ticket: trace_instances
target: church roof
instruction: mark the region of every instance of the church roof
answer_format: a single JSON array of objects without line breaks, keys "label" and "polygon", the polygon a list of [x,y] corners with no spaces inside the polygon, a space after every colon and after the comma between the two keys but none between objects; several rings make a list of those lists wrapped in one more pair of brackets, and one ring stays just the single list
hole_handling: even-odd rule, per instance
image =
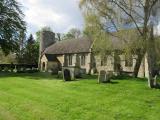
[{"label": "church roof", "polygon": [[64,54],[79,53],[85,53],[90,52],[91,47],[92,43],[91,39],[90,39],[86,37],[82,37],[82,38],[67,40],[60,41],[52,45],[45,49],[44,54]]},{"label": "church roof", "polygon": [[[57,55],[66,54],[83,53],[90,53],[93,46],[93,42],[90,38],[86,37],[80,37],[82,38],[75,39],[65,40],[57,42],[53,44],[44,50],[43,54],[53,54]],[[113,32],[112,35],[109,35],[108,38],[107,44],[110,44],[112,49],[110,50],[122,50],[127,46],[130,44],[132,44],[138,40],[138,36],[139,36],[138,32],[134,29],[130,29],[126,30],[121,30],[118,32]],[[100,42],[102,42],[97,39],[99,41],[95,42],[94,43],[96,44]]]}]

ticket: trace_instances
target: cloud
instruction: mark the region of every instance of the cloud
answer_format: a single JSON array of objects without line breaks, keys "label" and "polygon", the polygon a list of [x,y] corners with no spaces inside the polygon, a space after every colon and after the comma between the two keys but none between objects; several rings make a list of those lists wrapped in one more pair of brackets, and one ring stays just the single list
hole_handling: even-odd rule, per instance
[{"label": "cloud", "polygon": [[25,15],[25,20],[27,23],[28,32],[33,34],[37,31],[42,27],[46,26],[50,26],[55,32],[61,32],[61,33],[65,32],[70,28],[73,26],[74,27],[82,29],[83,27],[83,18],[80,11],[78,7],[78,2],[79,0],[39,0],[16,0],[22,4],[24,13]]}]

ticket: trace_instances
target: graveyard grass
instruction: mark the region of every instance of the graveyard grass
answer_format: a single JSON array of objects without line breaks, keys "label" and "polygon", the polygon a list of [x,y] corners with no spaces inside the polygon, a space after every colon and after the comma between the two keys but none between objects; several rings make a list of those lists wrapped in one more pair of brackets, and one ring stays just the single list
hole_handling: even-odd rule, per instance
[{"label": "graveyard grass", "polygon": [[123,78],[118,78],[114,80],[109,84],[97,84],[97,76],[86,76],[82,79],[77,81],[65,82],[50,75],[43,73],[36,73],[32,74],[0,74],[0,120],[160,120],[160,90],[152,89],[147,88],[147,81],[143,79]]}]

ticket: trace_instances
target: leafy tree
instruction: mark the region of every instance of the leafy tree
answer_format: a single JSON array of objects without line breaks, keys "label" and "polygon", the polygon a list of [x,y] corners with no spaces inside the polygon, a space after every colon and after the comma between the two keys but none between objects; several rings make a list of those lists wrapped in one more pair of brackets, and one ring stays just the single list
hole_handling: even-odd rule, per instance
[{"label": "leafy tree", "polygon": [[0,51],[0,63],[2,64],[6,64],[17,63],[16,56],[16,55],[11,53],[7,55],[5,55],[2,51],[1,49]]},{"label": "leafy tree", "polygon": [[79,38],[81,35],[81,31],[80,30],[76,28],[73,28],[68,32],[73,35],[74,38]]},{"label": "leafy tree", "polygon": [[20,8],[20,4],[15,0],[1,0],[0,3],[0,46],[3,51],[6,55],[13,51],[17,48],[17,42],[19,38],[20,34],[21,31],[25,31],[25,22],[23,20],[24,16],[23,13]]},{"label": "leafy tree", "polygon": [[40,32],[42,31],[37,31],[36,34],[36,41],[39,42],[40,42]]},{"label": "leafy tree", "polygon": [[57,40],[60,41],[62,40],[62,34],[61,33],[57,33]]},{"label": "leafy tree", "polygon": [[[154,71],[155,66],[156,62],[155,63],[156,58],[155,53],[155,38],[153,34],[153,26],[155,23],[156,8],[155,10],[154,7],[158,2],[160,0],[81,0],[80,2],[80,6],[85,16],[89,17],[90,16],[95,19],[87,21],[87,28],[93,27],[95,28],[90,30],[95,33],[94,38],[98,37],[102,34],[101,33],[116,37],[124,43],[127,44],[124,46],[135,46],[135,43],[131,41],[136,41],[136,45],[141,47],[139,47],[134,50],[138,56],[136,64],[134,70],[135,77],[137,77],[139,68],[141,64],[141,62],[145,54],[147,53],[148,69],[149,69],[148,86],[152,88],[156,86],[153,81]],[[121,32],[125,27],[134,28],[136,33],[135,37],[128,41],[125,37],[127,32]],[[131,49],[128,51],[132,51],[132,48],[127,47],[124,49]],[[117,34],[113,34],[113,31],[119,33]],[[94,32],[97,31],[96,28],[98,28],[98,33]],[[130,31],[127,35],[128,36],[130,36]],[[101,39],[106,39],[106,37]],[[86,31],[90,31],[89,29]],[[96,38],[95,41],[97,40]]]},{"label": "leafy tree", "polygon": [[21,31],[20,34],[18,42],[17,40],[18,46],[16,52],[16,58],[18,63],[24,63],[24,59],[25,45],[26,39],[26,35],[24,31]]},{"label": "leafy tree", "polygon": [[31,34],[28,39],[26,43],[25,49],[24,52],[24,59],[25,63],[30,64],[38,64],[39,52],[39,43],[36,41],[34,39],[32,35],[33,34]]},{"label": "leafy tree", "polygon": [[73,29],[70,29],[68,33],[64,35],[63,39],[70,39],[75,38],[76,39],[80,37],[81,35],[81,31],[80,30],[76,28],[71,28]]}]

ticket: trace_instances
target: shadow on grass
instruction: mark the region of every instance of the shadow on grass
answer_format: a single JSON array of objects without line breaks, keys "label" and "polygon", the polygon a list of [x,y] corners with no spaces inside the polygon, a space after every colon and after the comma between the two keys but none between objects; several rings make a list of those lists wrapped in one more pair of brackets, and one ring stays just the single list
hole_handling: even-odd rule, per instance
[{"label": "shadow on grass", "polygon": [[[14,77],[23,78],[34,80],[63,80],[63,79],[62,75],[61,77],[58,77],[58,75],[51,75],[51,73],[43,72],[29,73],[19,73],[5,72],[0,72],[0,78],[9,78],[13,77],[14,79]],[[94,75],[83,75],[82,78],[78,78],[74,80],[68,81],[65,82],[71,82],[83,80],[94,80],[98,78],[98,76]]]},{"label": "shadow on grass", "polygon": [[[14,77],[12,78],[16,77],[29,79],[36,80],[63,80],[63,77],[58,77],[58,75],[51,75],[51,73],[40,72],[32,73],[18,73],[4,72],[0,72],[0,78],[7,78]],[[97,76],[93,75],[83,75],[82,78],[78,78],[75,80],[69,81],[71,82],[83,80],[93,80],[97,79]],[[69,82],[68,80],[67,82]]]},{"label": "shadow on grass", "polygon": [[134,81],[132,80],[142,82],[146,82],[148,80],[145,78],[137,78],[130,76],[123,75],[119,76],[115,76],[111,78],[114,80],[125,80]]},{"label": "shadow on grass", "polygon": [[[23,78],[34,80],[63,80],[63,78],[62,77],[58,78],[57,75],[51,75],[51,73],[44,73],[40,72],[32,73],[18,73],[4,72],[0,72],[0,78],[18,77]],[[111,78],[111,81],[113,81],[109,84],[115,84],[119,83],[117,81],[121,80],[136,81],[142,82],[146,82],[148,80],[145,78],[136,78],[128,76],[115,76]],[[75,80],[69,82],[72,82],[84,80],[98,80],[98,75],[83,75],[82,78],[78,78]]]},{"label": "shadow on grass", "polygon": [[108,83],[112,84],[118,84],[120,82],[114,81],[112,81]]},{"label": "shadow on grass", "polygon": [[79,79],[78,79],[66,81],[62,79],[63,81],[67,83],[72,82],[77,82],[81,80]]},{"label": "shadow on grass", "polygon": [[111,80],[110,82],[103,82],[97,84],[118,84],[119,82]]},{"label": "shadow on grass", "polygon": [[43,73],[39,72],[35,73],[18,73],[4,72],[0,72],[0,78],[7,78],[14,77],[12,78],[16,77],[29,79],[36,80],[56,80],[54,79],[58,80],[59,79],[55,76],[57,75],[52,75],[49,73]]},{"label": "shadow on grass", "polygon": [[[122,75],[120,76],[113,76],[111,79],[112,83],[111,81],[111,84],[117,84],[117,81],[125,80],[132,81],[145,82],[148,80],[145,78],[135,78],[131,76]],[[98,75],[85,75],[81,78],[83,79],[86,80],[84,79],[91,80],[98,80]]]},{"label": "shadow on grass", "polygon": [[86,80],[84,79],[90,80],[94,80],[98,79],[98,75],[83,75],[82,78],[79,79]]}]

